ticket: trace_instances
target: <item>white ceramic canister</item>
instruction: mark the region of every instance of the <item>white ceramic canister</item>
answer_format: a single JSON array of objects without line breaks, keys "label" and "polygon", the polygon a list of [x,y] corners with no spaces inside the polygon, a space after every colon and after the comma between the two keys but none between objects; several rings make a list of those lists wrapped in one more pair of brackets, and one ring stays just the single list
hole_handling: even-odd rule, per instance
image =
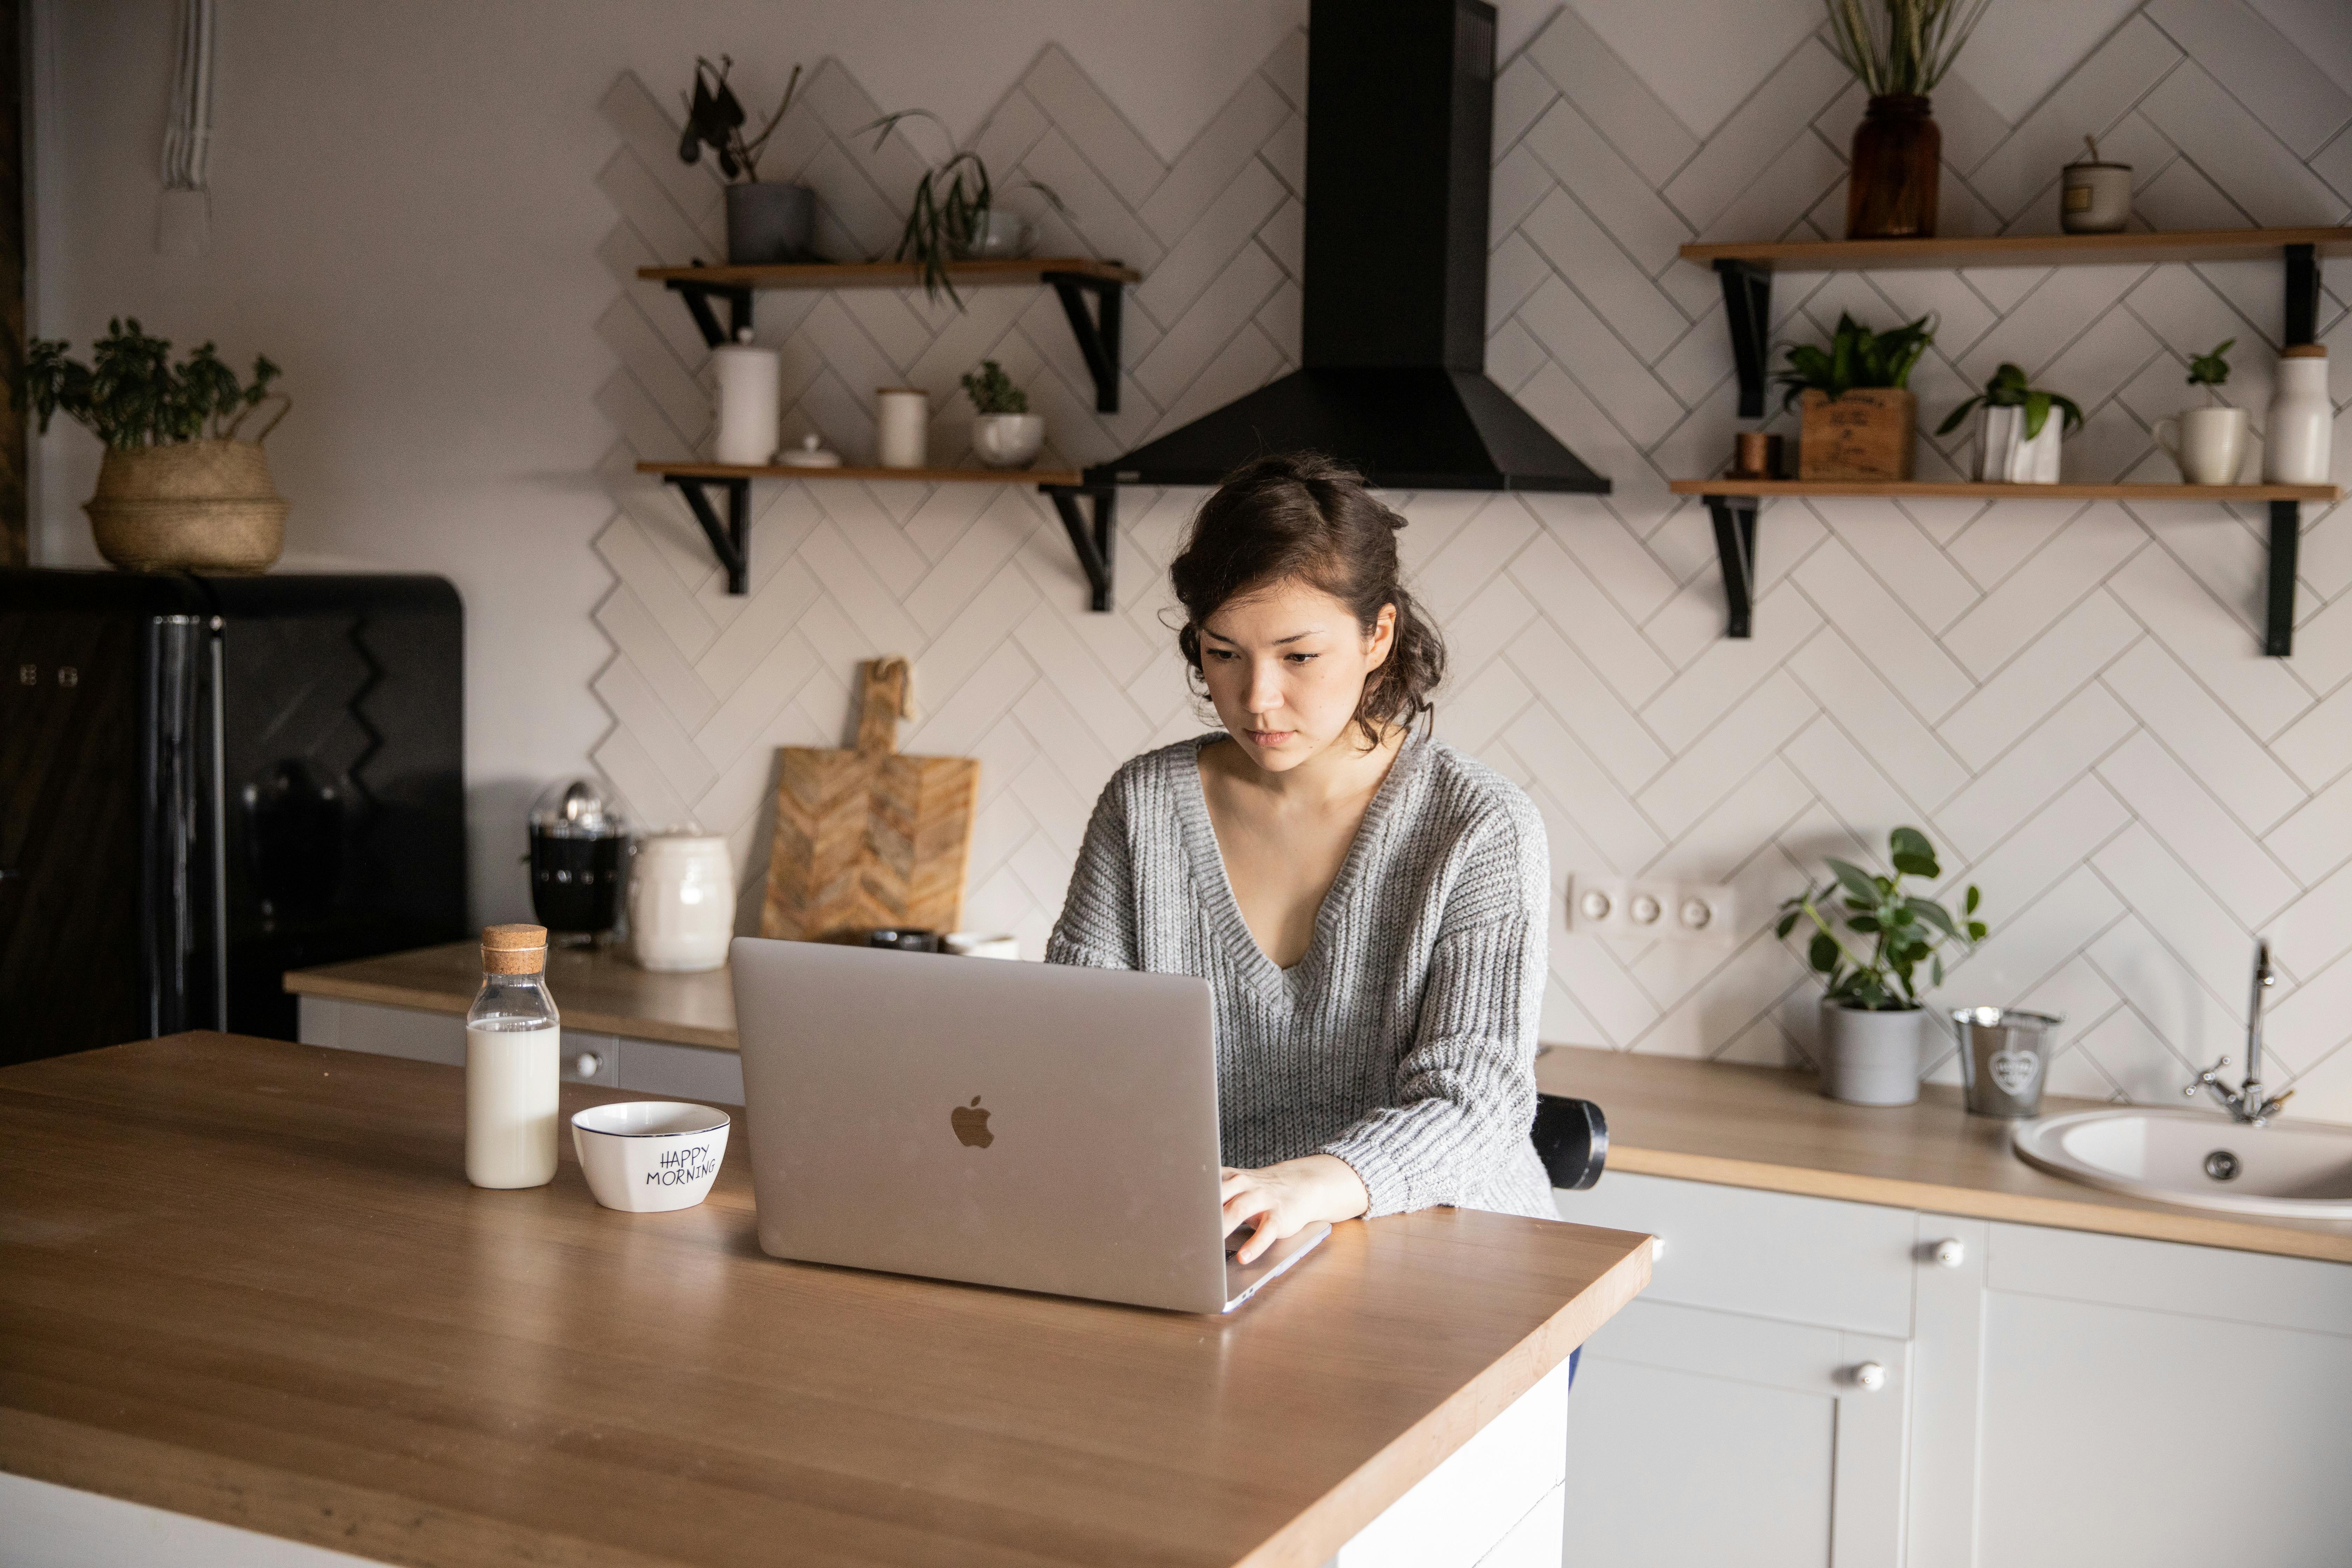
[{"label": "white ceramic canister", "polygon": [[647,970],[682,972],[709,971],[725,965],[735,916],[735,885],[725,838],[692,831],[674,831],[646,837],[639,841],[629,904],[632,936],[637,963]]},{"label": "white ceramic canister", "polygon": [[2268,483],[2317,485],[2330,482],[2334,415],[2327,384],[2328,359],[2324,345],[2296,344],[2284,349],[2278,367],[2276,394],[2269,407],[2263,436],[2263,479]]},{"label": "white ceramic canister", "polygon": [[711,361],[719,394],[719,428],[712,450],[715,461],[725,464],[767,466],[777,447],[780,414],[780,358],[775,352],[751,346],[751,328],[739,331],[739,342],[713,349]]},{"label": "white ceramic canister", "polygon": [[913,388],[877,388],[876,395],[877,461],[881,468],[920,468],[926,466],[929,414],[927,392]]}]

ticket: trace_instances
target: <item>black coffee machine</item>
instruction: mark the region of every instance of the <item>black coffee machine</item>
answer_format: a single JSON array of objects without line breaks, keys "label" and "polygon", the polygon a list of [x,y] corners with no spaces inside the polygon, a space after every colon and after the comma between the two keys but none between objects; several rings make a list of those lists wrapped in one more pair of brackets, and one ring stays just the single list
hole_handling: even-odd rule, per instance
[{"label": "black coffee machine", "polygon": [[560,945],[592,945],[617,926],[627,868],[629,843],[625,817],[593,781],[579,780],[550,786],[535,802],[529,822],[530,880],[535,916]]}]

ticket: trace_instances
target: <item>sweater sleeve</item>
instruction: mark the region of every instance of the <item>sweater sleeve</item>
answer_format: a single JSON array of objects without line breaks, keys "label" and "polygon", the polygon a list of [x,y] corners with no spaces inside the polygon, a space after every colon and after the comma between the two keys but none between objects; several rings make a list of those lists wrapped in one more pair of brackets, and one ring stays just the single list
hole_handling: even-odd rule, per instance
[{"label": "sweater sleeve", "polygon": [[1535,1109],[1534,1063],[1546,964],[1549,872],[1548,843],[1538,817],[1521,795],[1471,843],[1433,949],[1414,1036],[1397,1068],[1397,1104],[1372,1111],[1321,1150],[1345,1161],[1363,1181],[1370,1198],[1368,1218],[1440,1205],[1471,1206],[1528,1146]]},{"label": "sweater sleeve", "polygon": [[1048,938],[1045,958],[1051,963],[1118,969],[1139,968],[1139,945],[1137,936],[1137,901],[1127,820],[1128,776],[1124,770],[1107,783],[1093,810],[1071,878],[1062,912]]}]

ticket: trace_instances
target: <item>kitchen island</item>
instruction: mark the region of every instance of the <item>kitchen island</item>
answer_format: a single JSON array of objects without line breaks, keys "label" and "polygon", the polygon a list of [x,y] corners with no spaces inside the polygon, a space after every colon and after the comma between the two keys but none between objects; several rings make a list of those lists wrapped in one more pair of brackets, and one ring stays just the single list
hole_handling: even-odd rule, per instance
[{"label": "kitchen island", "polygon": [[[430,1563],[1319,1564],[1557,1563],[1567,1356],[1647,1281],[1645,1237],[1447,1209],[1339,1226],[1315,1256],[1233,1315],[1212,1319],[776,1261],[758,1252],[747,1164],[739,1145],[703,1206],[670,1215],[622,1215],[596,1207],[566,1146],[553,1184],[520,1193],[473,1190],[461,1177],[463,1074],[444,1065],[196,1033],[0,1070],[0,1472],[9,1563],[55,1563],[98,1535],[137,1528],[245,1531],[204,1561]],[[565,1111],[625,1095],[567,1085]],[[160,1543],[147,1561],[195,1562],[200,1552]]]}]

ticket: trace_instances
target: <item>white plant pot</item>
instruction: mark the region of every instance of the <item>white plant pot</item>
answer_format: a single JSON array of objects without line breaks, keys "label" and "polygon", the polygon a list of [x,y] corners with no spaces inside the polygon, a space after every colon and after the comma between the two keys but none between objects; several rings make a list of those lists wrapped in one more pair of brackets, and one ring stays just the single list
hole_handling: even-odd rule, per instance
[{"label": "white plant pot", "polygon": [[976,416],[972,428],[972,447],[982,464],[992,468],[1024,468],[1034,461],[1042,448],[1045,433],[1043,416],[1032,414],[988,414]]},{"label": "white plant pot", "polygon": [[1846,1007],[1823,999],[1820,1008],[1820,1075],[1822,1094],[1834,1100],[1861,1105],[1898,1106],[1915,1103],[1918,1097],[1923,1010],[1870,1011]]},{"label": "white plant pot", "polygon": [[2063,411],[2053,406],[2039,434],[2029,439],[2024,433],[2027,411],[2021,407],[1984,407],[1979,410],[1979,459],[1978,479],[1986,483],[2055,484],[2059,482],[2063,422]]},{"label": "white plant pot", "polygon": [[[2178,416],[2158,420],[2154,432],[2156,442],[2178,465],[2187,484],[2203,486],[2234,485],[2243,461],[2250,419],[2245,410],[2232,406],[2210,406],[2189,410]],[[2166,437],[2168,426],[2174,432],[2172,438]]]}]

